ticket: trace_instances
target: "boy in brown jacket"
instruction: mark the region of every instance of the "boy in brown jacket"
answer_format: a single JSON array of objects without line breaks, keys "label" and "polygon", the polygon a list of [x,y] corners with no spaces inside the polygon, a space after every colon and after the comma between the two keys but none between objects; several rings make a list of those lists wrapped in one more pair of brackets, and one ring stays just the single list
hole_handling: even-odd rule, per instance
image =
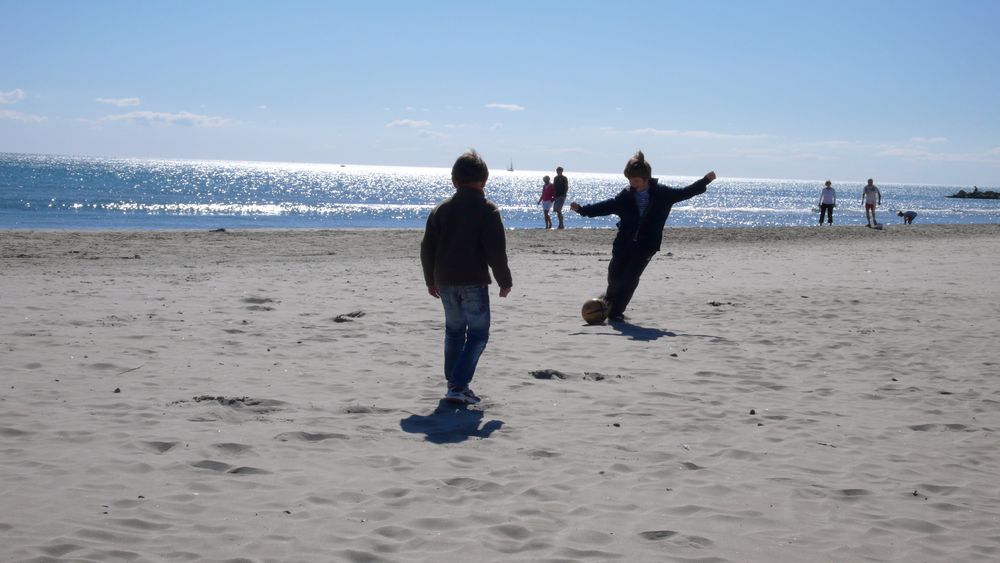
[{"label": "boy in brown jacket", "polygon": [[485,198],[484,190],[489,174],[487,165],[473,149],[456,159],[452,169],[452,179],[456,193],[438,205],[429,215],[421,245],[421,261],[425,280],[430,296],[441,299],[445,314],[444,370],[448,386],[445,400],[465,404],[475,404],[481,401],[468,387],[489,337],[490,313],[488,285],[492,282],[489,273],[491,268],[500,286],[499,297],[506,298],[512,288],[512,278],[507,262],[504,227],[497,206]]}]

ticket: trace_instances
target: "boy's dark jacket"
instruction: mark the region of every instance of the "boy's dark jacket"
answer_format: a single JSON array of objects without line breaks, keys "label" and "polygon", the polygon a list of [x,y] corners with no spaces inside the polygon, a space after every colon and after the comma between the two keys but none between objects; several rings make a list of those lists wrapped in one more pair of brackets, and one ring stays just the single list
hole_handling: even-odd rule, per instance
[{"label": "boy's dark jacket", "polygon": [[487,267],[491,268],[499,286],[506,288],[512,287],[512,277],[507,261],[504,229],[499,210],[496,205],[486,199],[482,191],[471,188],[457,188],[456,193],[438,205],[428,216],[425,232],[421,245],[421,262],[427,287],[478,285],[489,285],[491,281]]},{"label": "boy's dark jacket", "polygon": [[616,197],[608,200],[579,207],[579,213],[584,216],[591,217],[615,214],[619,216],[618,233],[613,244],[613,251],[630,251],[634,250],[652,253],[659,251],[662,240],[663,229],[673,204],[701,194],[705,192],[709,181],[704,178],[684,188],[672,188],[658,184],[657,178],[652,178],[649,185],[650,199],[644,215],[640,217],[638,205],[635,200],[634,190],[630,187],[622,190]]}]

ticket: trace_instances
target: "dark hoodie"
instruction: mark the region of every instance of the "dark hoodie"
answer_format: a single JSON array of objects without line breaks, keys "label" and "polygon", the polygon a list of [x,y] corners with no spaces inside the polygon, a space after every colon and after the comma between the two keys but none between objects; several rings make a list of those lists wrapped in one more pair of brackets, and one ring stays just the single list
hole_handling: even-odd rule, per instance
[{"label": "dark hoodie", "polygon": [[674,204],[704,193],[709,182],[705,177],[684,188],[673,188],[659,184],[657,178],[651,178],[649,185],[650,199],[644,215],[640,216],[638,205],[635,200],[635,190],[631,187],[624,189],[614,198],[589,205],[581,206],[578,211],[582,216],[593,217],[614,214],[619,216],[618,233],[613,244],[613,252],[635,250],[652,253],[660,250],[664,225]]},{"label": "dark hoodie", "polygon": [[491,284],[488,267],[492,269],[500,287],[512,288],[512,276],[508,266],[505,245],[505,234],[499,210],[496,205],[486,199],[482,191],[472,188],[457,188],[455,195],[441,203],[429,214],[421,247],[421,259],[425,281],[427,287],[479,285]]}]

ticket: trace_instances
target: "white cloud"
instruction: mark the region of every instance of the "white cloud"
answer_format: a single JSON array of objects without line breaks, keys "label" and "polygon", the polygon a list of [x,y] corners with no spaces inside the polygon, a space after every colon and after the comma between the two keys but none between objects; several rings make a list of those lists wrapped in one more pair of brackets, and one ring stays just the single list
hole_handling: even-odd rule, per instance
[{"label": "white cloud", "polygon": [[652,128],[643,128],[629,131],[626,133],[637,135],[647,135],[661,137],[678,137],[727,140],[734,139],[765,139],[769,136],[765,134],[734,134],[703,131],[664,130]]},{"label": "white cloud", "polygon": [[494,103],[490,103],[485,105],[486,108],[497,109],[514,112],[519,111],[524,111],[526,107],[515,104]]},{"label": "white cloud", "polygon": [[916,143],[923,144],[942,143],[946,143],[950,141],[944,137],[912,137],[910,142]]},{"label": "white cloud", "polygon": [[998,157],[1000,157],[1000,148],[974,153],[954,153],[934,152],[926,148],[908,145],[902,146],[885,144],[879,146],[875,156],[886,157],[894,157],[909,161],[947,163],[979,163],[998,164]]},{"label": "white cloud", "polygon": [[141,104],[140,98],[136,97],[132,97],[130,98],[96,98],[95,101],[101,103],[122,107],[137,106]]},{"label": "white cloud", "polygon": [[19,102],[25,98],[25,94],[23,90],[19,89],[17,89],[7,92],[0,92],[0,104],[13,104]]},{"label": "white cloud", "polygon": [[260,110],[264,110],[268,109],[266,105],[260,105],[256,107]]},{"label": "white cloud", "polygon": [[46,121],[46,117],[9,110],[0,110],[0,119],[9,119],[26,123],[40,123]]},{"label": "white cloud", "polygon": [[233,123],[231,119],[215,116],[210,116],[195,114],[188,112],[171,113],[146,111],[137,111],[124,114],[111,115],[103,117],[100,121],[123,121],[149,125],[182,126],[204,128],[219,127],[229,125]]},{"label": "white cloud", "polygon": [[503,123],[499,122],[493,124],[493,125],[488,128],[491,130],[499,130],[503,128]]},{"label": "white cloud", "polygon": [[429,126],[431,123],[425,120],[420,120],[403,119],[399,120],[396,120],[386,124],[385,127],[390,128],[420,128]]}]

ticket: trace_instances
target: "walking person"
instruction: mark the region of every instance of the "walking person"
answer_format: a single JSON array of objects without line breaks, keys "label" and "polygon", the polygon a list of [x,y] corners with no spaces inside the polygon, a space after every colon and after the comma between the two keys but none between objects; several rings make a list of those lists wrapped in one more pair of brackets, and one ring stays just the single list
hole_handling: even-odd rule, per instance
[{"label": "walking person", "polygon": [[504,299],[511,291],[512,279],[506,255],[505,234],[499,208],[485,197],[485,187],[489,174],[487,165],[473,149],[456,159],[452,169],[452,181],[456,190],[454,195],[441,203],[429,214],[421,247],[421,262],[428,293],[442,302],[445,315],[444,371],[447,384],[446,401],[463,404],[475,404],[481,401],[469,386],[474,376],[478,361],[489,339],[490,319],[489,289],[491,269],[500,287],[499,296]]},{"label": "walking person", "polygon": [[862,198],[862,202],[865,208],[866,218],[868,227],[878,226],[876,216],[876,207],[881,205],[881,195],[880,191],[874,184],[872,179],[868,179],[867,184],[863,189]]},{"label": "walking person", "polygon": [[604,216],[614,214],[619,216],[618,232],[612,246],[612,256],[608,269],[608,282],[605,298],[608,304],[608,320],[615,322],[625,321],[624,313],[639,283],[640,277],[651,259],[660,250],[664,226],[673,204],[683,201],[705,192],[709,184],[717,178],[715,172],[710,172],[696,182],[684,188],[673,188],[659,184],[657,179],[651,177],[651,167],[640,150],[627,163],[623,173],[629,182],[629,187],[624,189],[615,197],[601,202],[582,206],[575,202],[570,203],[571,209],[586,217]]},{"label": "walking person", "polygon": [[819,225],[822,225],[824,220],[824,216],[826,216],[828,225],[832,225],[833,219],[833,211],[836,204],[836,195],[835,191],[832,187],[832,182],[827,180],[824,187],[821,192],[819,200],[820,214]]}]

